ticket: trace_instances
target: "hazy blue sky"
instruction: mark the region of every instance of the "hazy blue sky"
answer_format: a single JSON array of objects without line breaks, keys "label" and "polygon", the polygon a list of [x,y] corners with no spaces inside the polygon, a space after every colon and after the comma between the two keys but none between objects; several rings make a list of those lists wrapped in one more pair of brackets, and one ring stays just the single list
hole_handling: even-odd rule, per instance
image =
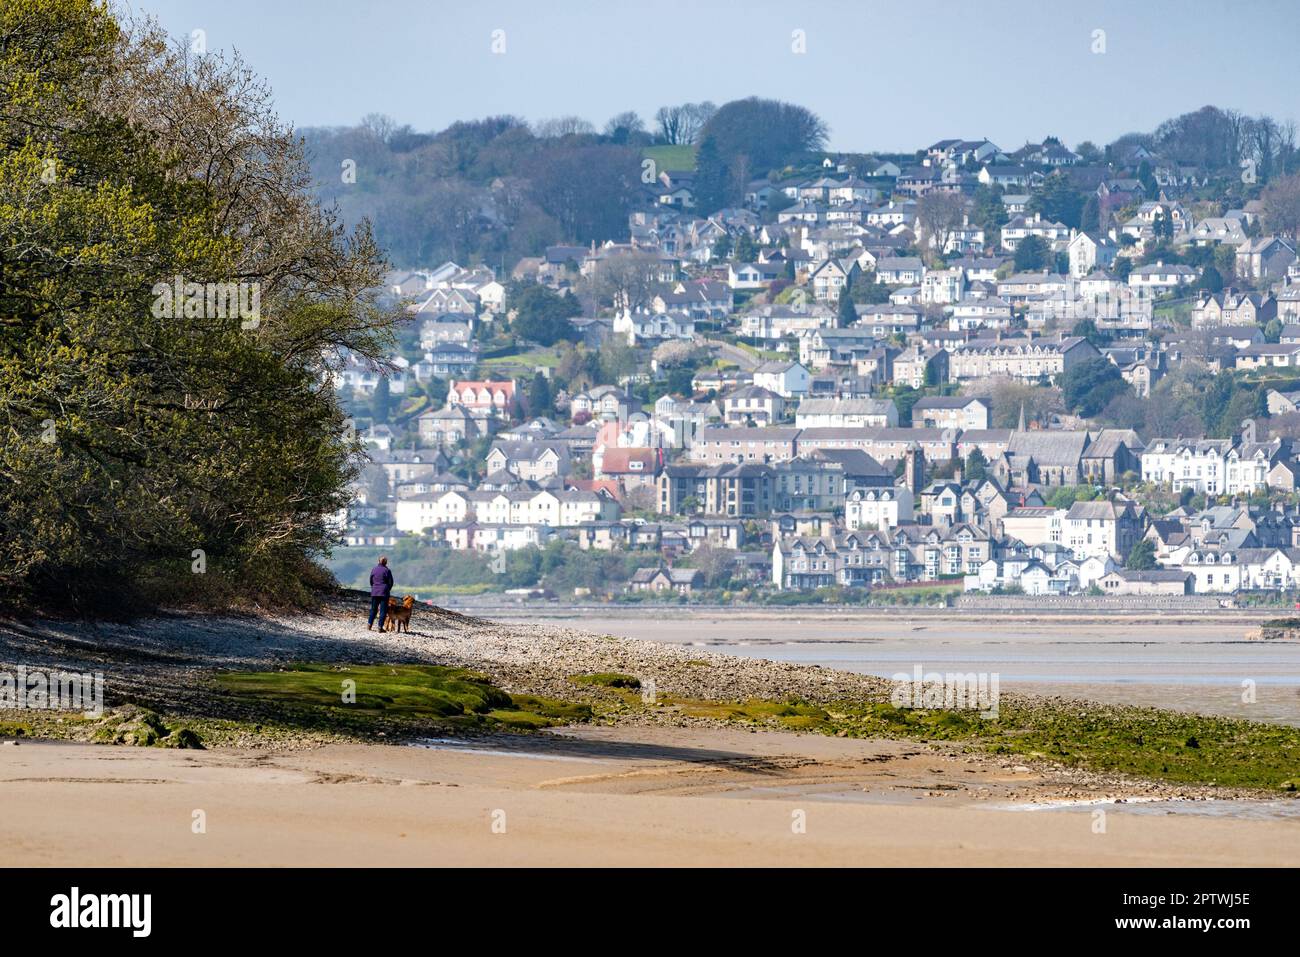
[{"label": "hazy blue sky", "polygon": [[[612,114],[633,108],[648,120],[662,104],[710,99],[716,103],[750,95],[787,99],[813,109],[831,126],[831,147],[846,150],[909,150],[944,137],[988,137],[1008,149],[1053,133],[1072,145],[1086,138],[1102,144],[1125,132],[1149,130],[1166,117],[1209,104],[1300,120],[1296,80],[1300,3],[1295,0],[967,0],[823,0],[771,2],[764,0],[525,0],[131,0],[127,9],[154,14],[173,35],[204,29],[210,49],[235,47],[272,84],[282,116],[300,126],[351,124],[368,112],[383,112],[420,130],[440,129],[456,120],[510,112],[530,120],[578,114],[601,126]],[[493,30],[505,30],[505,54],[491,52]],[[806,54],[791,52],[795,29],[806,35]],[[1094,30],[1105,30],[1105,53],[1092,53]]]}]

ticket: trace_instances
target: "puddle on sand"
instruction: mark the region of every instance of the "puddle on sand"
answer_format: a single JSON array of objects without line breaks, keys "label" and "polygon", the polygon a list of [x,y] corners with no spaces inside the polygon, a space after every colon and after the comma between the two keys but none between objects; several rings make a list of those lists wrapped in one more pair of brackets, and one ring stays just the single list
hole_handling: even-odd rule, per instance
[{"label": "puddle on sand", "polygon": [[1300,823],[1300,799],[1267,800],[1213,799],[1173,799],[1136,797],[1123,799],[1105,798],[1015,803],[994,803],[981,805],[981,809],[987,810],[1021,812],[1032,811],[1066,811],[1102,807],[1124,813],[1169,815],[1176,814],[1231,819],[1266,820],[1294,820]]},{"label": "puddle on sand", "polygon": [[437,750],[500,757],[569,762],[600,763],[607,759],[559,754],[476,746],[466,744],[455,739],[427,738],[412,741],[407,746],[431,750]]}]

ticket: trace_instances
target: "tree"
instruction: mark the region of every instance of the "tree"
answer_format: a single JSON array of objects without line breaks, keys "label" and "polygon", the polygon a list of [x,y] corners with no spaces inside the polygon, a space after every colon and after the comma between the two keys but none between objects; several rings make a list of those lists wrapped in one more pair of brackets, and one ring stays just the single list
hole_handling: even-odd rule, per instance
[{"label": "tree", "polygon": [[1172,239],[1173,235],[1173,225],[1171,217],[1167,216],[1163,209],[1158,209],[1153,219],[1152,226],[1152,230],[1153,236],[1157,244]]},{"label": "tree", "polygon": [[1143,188],[1144,193],[1147,199],[1154,200],[1158,195],[1159,189],[1151,169],[1150,163],[1144,159],[1139,164],[1136,177]]},{"label": "tree", "polygon": [[734,550],[706,543],[702,544],[691,553],[689,559],[690,566],[700,570],[704,578],[706,587],[713,588],[724,587],[729,580],[735,557]]},{"label": "tree", "polygon": [[313,200],[299,140],[271,112],[268,93],[237,58],[214,53],[189,59],[150,23],[123,29],[107,6],[84,0],[24,0],[0,5],[0,139],[6,146],[0,168],[0,417],[7,431],[0,452],[0,593],[5,601],[29,602],[35,588],[74,610],[121,609],[240,591],[279,603],[304,597],[306,582],[323,580],[310,564],[334,540],[326,516],[346,506],[362,453],[331,390],[320,387],[345,351],[380,362],[391,350],[394,315],[378,310],[370,290],[383,286],[383,260],[365,228],[349,234]]},{"label": "tree", "polygon": [[595,127],[588,121],[580,117],[569,115],[541,120],[536,125],[536,135],[543,139],[557,139],[572,136],[587,136],[595,134]]},{"label": "tree", "polygon": [[1104,159],[1103,153],[1095,144],[1090,141],[1083,141],[1076,146],[1074,151],[1080,158],[1081,163],[1088,165],[1093,165],[1101,163]]},{"label": "tree", "polygon": [[837,325],[842,328],[850,327],[857,321],[858,315],[853,301],[850,281],[840,290],[837,309]]},{"label": "tree", "polygon": [[723,165],[731,169],[739,157],[744,157],[754,170],[767,170],[779,167],[793,159],[800,159],[808,153],[823,150],[829,130],[822,120],[806,108],[778,101],[751,97],[723,104],[709,119],[701,131],[701,140],[710,138],[714,140]]},{"label": "tree", "polygon": [[987,477],[987,459],[978,448],[974,448],[965,460],[964,477],[967,481],[981,481]]},{"label": "tree", "polygon": [[581,145],[549,142],[531,161],[528,195],[543,210],[555,219],[565,239],[579,243],[627,236],[627,218],[634,202],[640,195],[641,155],[632,147],[593,144]]},{"label": "tree", "polygon": [[697,208],[703,212],[710,213],[727,206],[729,202],[729,171],[721,156],[715,140],[711,137],[704,137],[696,152],[696,173],[693,186],[694,200]]},{"label": "tree", "polygon": [[1028,205],[1029,213],[1039,213],[1045,218],[1054,222],[1058,221],[1073,228],[1079,228],[1084,200],[1083,194],[1075,188],[1065,173],[1059,170],[1048,175],[1039,189],[1032,197]]},{"label": "tree", "polygon": [[929,191],[918,200],[916,218],[921,230],[921,238],[927,242],[933,241],[938,251],[942,253],[946,246],[952,232],[961,226],[965,212],[965,202],[960,194],[946,191]]},{"label": "tree", "polygon": [[1284,235],[1296,238],[1300,237],[1300,172],[1274,181],[1265,188],[1260,197],[1265,228],[1270,232]]},{"label": "tree", "polygon": [[688,103],[677,106],[663,106],[656,113],[655,119],[658,129],[658,137],[663,143],[671,145],[684,145],[696,143],[703,127],[716,110],[714,104],[706,101],[696,104]]},{"label": "tree", "polygon": [[1128,385],[1123,379],[1118,367],[1104,357],[1094,357],[1077,362],[1060,375],[1060,382],[1063,398],[1068,409],[1086,418],[1096,416],[1112,399],[1128,391]]},{"label": "tree", "polygon": [[648,251],[631,251],[610,256],[600,261],[592,274],[591,289],[598,298],[609,303],[618,311],[635,312],[648,306],[658,283],[661,265],[658,255]]},{"label": "tree", "polygon": [[1131,570],[1150,570],[1157,567],[1154,542],[1144,537],[1134,544],[1126,560],[1125,567]]},{"label": "tree", "polygon": [[670,370],[665,383],[666,390],[668,394],[686,397],[693,395],[694,391],[693,385],[694,377],[694,372],[690,367],[682,366]]},{"label": "tree", "polygon": [[622,144],[637,135],[645,132],[645,123],[635,111],[625,111],[614,116],[607,123],[603,133],[615,143]]},{"label": "tree", "polygon": [[1099,198],[1095,193],[1089,195],[1081,208],[1079,228],[1086,232],[1097,232],[1101,230],[1100,213],[1100,203]]},{"label": "tree", "polygon": [[1071,335],[1084,338],[1095,347],[1099,347],[1105,344],[1106,338],[1096,325],[1095,321],[1091,319],[1081,319],[1071,329]]},{"label": "tree", "polygon": [[1014,267],[1017,272],[1032,272],[1046,269],[1049,261],[1050,248],[1043,237],[1032,235],[1020,239],[1014,254]]},{"label": "tree", "polygon": [[972,221],[985,232],[986,240],[991,241],[1009,220],[1005,205],[1002,200],[1003,189],[998,185],[991,186],[982,185],[976,188],[972,201]]},{"label": "tree", "polygon": [[849,292],[849,298],[857,305],[876,305],[890,302],[890,291],[888,286],[877,281],[875,271],[858,276],[860,277],[852,283]]},{"label": "tree", "polygon": [[599,368],[602,382],[617,383],[622,379],[636,372],[638,365],[636,351],[625,342],[618,339],[610,339],[604,343],[599,352]]},{"label": "tree", "polygon": [[447,398],[449,390],[449,383],[447,379],[435,375],[430,376],[424,387],[424,392],[429,397],[430,407],[434,409],[441,408]]},{"label": "tree", "polygon": [[528,414],[533,417],[548,416],[554,413],[552,395],[549,379],[539,370],[534,375],[529,388],[527,403]]},{"label": "tree", "polygon": [[561,340],[573,339],[577,334],[568,320],[581,314],[581,307],[575,296],[558,294],[544,285],[533,282],[513,284],[508,293],[508,302],[515,315],[510,327],[516,335],[544,346],[550,346]]},{"label": "tree", "polygon": [[1202,271],[1200,277],[1199,288],[1212,293],[1220,293],[1224,287],[1224,282],[1222,276],[1217,268],[1213,265],[1206,265]]},{"label": "tree", "polygon": [[385,375],[380,375],[372,398],[372,419],[375,424],[388,423],[391,412],[391,399],[389,378]]}]

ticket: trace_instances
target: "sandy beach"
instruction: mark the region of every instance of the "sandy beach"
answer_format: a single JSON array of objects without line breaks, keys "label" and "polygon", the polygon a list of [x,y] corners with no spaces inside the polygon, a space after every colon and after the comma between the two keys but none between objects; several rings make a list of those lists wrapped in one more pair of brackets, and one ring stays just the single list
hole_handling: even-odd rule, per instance
[{"label": "sandy beach", "polygon": [[[316,865],[320,866],[693,865],[1279,866],[1293,864],[1300,852],[1300,818],[1224,818],[1193,801],[1182,813],[1143,805],[1091,804],[1060,810],[1007,810],[1030,801],[1069,801],[1068,792],[1030,770],[977,764],[912,745],[773,733],[704,730],[688,737],[666,729],[586,729],[529,741],[485,741],[434,748],[345,745],[283,755],[234,750],[183,752],[30,742],[0,750],[0,838],[13,865]],[[201,812],[205,832],[194,833],[196,812]]]},{"label": "sandy beach", "polygon": [[[416,743],[331,742],[308,732],[274,740],[255,735],[204,750],[173,750],[30,739],[0,744],[0,837],[12,865],[742,865],[1290,865],[1300,858],[1300,803],[1095,773],[933,741],[865,739],[750,729],[719,721],[639,711],[606,721],[529,734],[455,733]],[[622,671],[655,680],[662,692],[712,699],[791,695],[822,702],[881,691],[881,678],[808,664],[724,654],[698,643],[662,643],[588,632],[576,622],[488,621],[421,612],[410,635],[368,633],[348,611],[297,618],[173,614],[126,624],[39,622],[0,626],[0,664],[104,670],[109,697],[195,713],[231,712],[201,679],[215,668],[276,668],[293,661],[422,662],[475,667],[512,692],[572,694],[574,672]]]}]

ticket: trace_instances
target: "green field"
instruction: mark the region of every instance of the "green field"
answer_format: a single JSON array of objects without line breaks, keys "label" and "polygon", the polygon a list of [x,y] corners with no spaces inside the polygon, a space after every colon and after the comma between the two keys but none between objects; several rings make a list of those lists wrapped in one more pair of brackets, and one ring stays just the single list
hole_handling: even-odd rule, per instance
[{"label": "green field", "polygon": [[654,159],[658,171],[693,171],[695,167],[695,148],[690,145],[665,145],[644,148],[642,157]]},{"label": "green field", "polygon": [[539,367],[554,368],[559,364],[559,357],[553,349],[539,348],[533,350],[481,360],[480,366],[486,369],[498,371],[508,368],[517,367],[531,372]]}]

